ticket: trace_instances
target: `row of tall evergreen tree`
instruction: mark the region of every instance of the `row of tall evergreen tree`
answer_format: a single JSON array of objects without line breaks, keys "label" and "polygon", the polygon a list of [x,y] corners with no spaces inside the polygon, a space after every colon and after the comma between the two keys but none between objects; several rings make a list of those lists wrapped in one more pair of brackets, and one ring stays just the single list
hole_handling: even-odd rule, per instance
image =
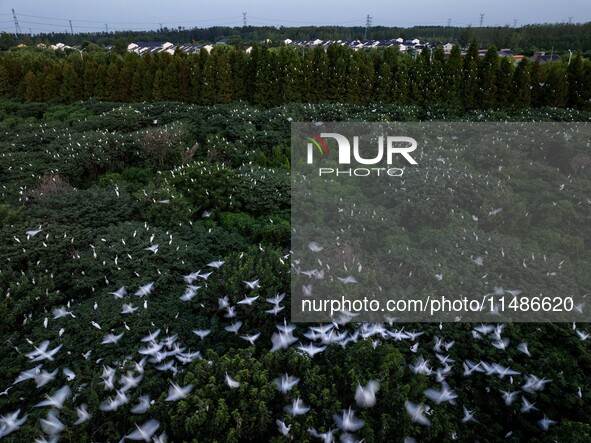
[{"label": "row of tall evergreen tree", "polygon": [[541,64],[524,59],[518,63],[506,57],[499,57],[496,47],[490,47],[485,57],[479,57],[477,44],[473,43],[464,57],[457,45],[447,57],[440,48],[413,56],[402,54],[396,49],[357,51],[335,45],[306,50],[289,47],[270,48],[254,46],[249,54],[230,46],[218,46],[210,53],[204,50],[197,54],[188,55],[179,51],[174,55],[163,53],[141,56],[131,52],[122,56],[112,52],[74,52],[60,59],[50,52],[20,51],[0,53],[0,96],[17,97],[32,102],[60,99],[68,103],[93,98],[103,100],[127,102],[152,101],[177,101],[207,105],[240,101],[268,107],[294,102],[342,102],[367,105],[376,102],[428,106],[443,104],[465,109],[500,109],[513,107],[546,106],[591,109],[591,63],[578,54],[570,62],[564,61]]}]

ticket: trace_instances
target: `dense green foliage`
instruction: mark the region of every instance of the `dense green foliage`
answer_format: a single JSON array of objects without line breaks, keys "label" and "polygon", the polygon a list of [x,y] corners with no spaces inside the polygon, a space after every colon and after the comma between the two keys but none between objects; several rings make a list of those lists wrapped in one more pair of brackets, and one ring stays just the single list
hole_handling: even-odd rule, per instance
[{"label": "dense green foliage", "polygon": [[402,54],[396,49],[357,51],[338,45],[302,50],[292,47],[270,48],[255,45],[250,53],[226,45],[218,46],[210,53],[203,49],[199,54],[187,55],[178,50],[173,57],[168,53],[140,56],[134,53],[119,55],[114,52],[74,52],[60,58],[52,51],[22,50],[0,54],[0,96],[21,98],[31,102],[56,101],[66,103],[90,99],[127,102],[149,102],[172,101],[209,105],[243,101],[268,108],[290,103],[341,102],[366,105],[376,103],[428,106],[445,105],[456,111],[475,109],[502,109],[553,106],[591,110],[591,62],[583,59],[580,53],[573,55],[570,65],[567,60],[540,65],[525,59],[517,64],[506,58],[500,58],[493,47],[480,59],[475,41],[464,58],[457,45],[447,58],[441,48],[414,56]]},{"label": "dense green foliage", "polygon": [[[63,346],[52,361],[44,361],[44,371],[67,367],[77,375],[68,382],[75,395],[65,401],[58,417],[68,426],[60,435],[63,442],[117,441],[149,417],[157,419],[171,442],[313,441],[309,427],[324,433],[334,426],[334,415],[354,404],[355,387],[373,378],[381,381],[375,407],[357,412],[366,424],[356,435],[368,442],[401,442],[409,435],[420,441],[555,441],[584,442],[590,439],[591,354],[587,342],[579,339],[569,324],[507,324],[503,334],[512,344],[504,351],[493,348],[489,339],[474,340],[471,324],[405,325],[406,330],[423,330],[418,354],[410,352],[408,340],[397,341],[384,333],[369,333],[369,325],[343,324],[338,332],[359,336],[345,347],[334,343],[313,359],[292,348],[270,353],[272,335],[289,314],[289,294],[278,317],[264,312],[272,306],[263,300],[288,291],[290,231],[289,121],[407,121],[464,119],[472,121],[590,121],[590,112],[549,108],[465,113],[456,106],[423,107],[388,104],[366,107],[360,104],[293,104],[265,110],[245,104],[204,106],[174,103],[128,104],[91,101],[73,104],[30,103],[5,99],[0,107],[0,389],[10,387],[21,371],[35,366],[25,355],[44,339]],[[442,184],[441,201],[460,206],[470,215],[476,194],[489,195],[492,203],[510,197],[504,217],[506,241],[518,250],[555,248],[551,258],[566,256],[565,277],[572,276],[583,288],[590,283],[588,272],[570,264],[589,252],[589,203],[564,194],[557,208],[564,217],[544,226],[545,219],[512,219],[528,205],[544,206],[559,184],[576,173],[578,188],[571,193],[585,193],[591,188],[589,170],[580,170],[571,161],[577,152],[519,152],[502,151],[528,168],[521,181],[503,195],[484,181]],[[104,390],[100,375],[106,365],[116,369],[118,377],[134,369],[141,337],[161,328],[161,337],[178,335],[180,343],[190,351],[200,351],[201,357],[185,365],[178,363],[174,371],[160,371],[148,363],[140,387],[127,392],[129,403],[112,412],[101,411],[101,404],[115,393]],[[459,397],[458,404],[432,405],[431,427],[419,426],[405,411],[405,401],[425,402],[424,390],[438,386],[434,378],[408,370],[421,354],[436,366],[432,353],[434,335],[457,343],[448,352],[456,362],[447,380]],[[35,440],[43,435],[38,423],[48,410],[32,406],[67,382],[61,373],[57,379],[38,389],[32,379],[13,385],[8,395],[0,396],[0,416],[19,409],[29,417],[20,430],[2,439],[10,443]],[[453,221],[431,214],[441,208],[419,194],[417,206],[405,206],[399,222],[411,238],[427,240]],[[521,415],[519,401],[507,408],[497,390],[518,390],[526,374],[553,379],[543,391],[528,395],[539,410]],[[252,305],[236,305],[242,334],[262,333],[255,346],[224,329],[234,321],[218,308],[218,299],[228,295],[232,304],[252,294],[262,296]],[[508,379],[479,373],[464,378],[460,362],[467,359],[496,362],[520,372],[513,386]],[[189,303],[178,300],[187,286],[182,279],[216,259],[226,262],[207,279],[196,280],[201,292]],[[470,173],[484,170],[494,163],[490,152],[450,152]],[[180,402],[164,401],[170,382],[193,386],[192,392]],[[286,372],[302,380],[286,394],[277,391],[272,381]],[[427,274],[427,250],[418,248],[405,265]],[[145,417],[127,412],[142,394],[155,400]],[[292,418],[283,409],[299,396],[311,410]],[[75,427],[77,405],[86,403],[93,419]],[[154,292],[143,300],[132,295],[136,288],[154,281]],[[107,332],[125,333],[117,345],[99,344]],[[476,411],[477,423],[462,423],[462,404]],[[77,316],[53,319],[53,309],[66,305]],[[545,433],[536,423],[544,414],[558,422]],[[282,437],[277,430],[276,418],[291,424],[291,437]],[[120,315],[122,301],[140,306],[132,315]],[[466,192],[449,198],[445,195],[447,186],[464,186]],[[108,294],[124,285],[130,294],[123,301]],[[223,383],[227,373],[242,384],[234,390]],[[515,344],[527,340],[532,358],[518,351]],[[243,282],[259,278],[260,289],[248,291]],[[202,341],[190,331],[195,328],[212,330]],[[484,220],[477,233],[484,238],[492,228]],[[294,333],[304,343],[305,326],[299,325]],[[25,232],[40,226],[43,230],[34,236]],[[158,243],[157,254],[144,249]],[[405,244],[402,238],[397,253],[404,254]]]}]

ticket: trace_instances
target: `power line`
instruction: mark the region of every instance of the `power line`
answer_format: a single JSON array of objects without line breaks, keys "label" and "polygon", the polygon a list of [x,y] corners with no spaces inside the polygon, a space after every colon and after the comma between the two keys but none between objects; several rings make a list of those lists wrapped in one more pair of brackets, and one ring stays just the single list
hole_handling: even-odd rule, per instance
[{"label": "power line", "polygon": [[303,25],[312,26],[335,25],[341,25],[355,23],[360,23],[359,19],[354,19],[346,21],[338,22],[320,22],[300,21],[280,19],[250,16],[251,19],[255,19],[258,21],[264,21],[274,23],[283,23]]}]

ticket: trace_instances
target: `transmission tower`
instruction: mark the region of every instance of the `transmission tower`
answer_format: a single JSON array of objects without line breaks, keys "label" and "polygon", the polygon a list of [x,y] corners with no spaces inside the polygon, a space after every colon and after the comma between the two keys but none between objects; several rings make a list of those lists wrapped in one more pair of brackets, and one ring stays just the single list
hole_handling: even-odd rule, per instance
[{"label": "transmission tower", "polygon": [[14,17],[15,29],[15,34],[18,38],[18,35],[22,33],[22,32],[19,25],[15,11],[12,8],[13,19]]},{"label": "transmission tower", "polygon": [[368,40],[369,30],[372,24],[372,20],[374,18],[372,17],[368,14],[366,17],[366,22],[365,35],[364,39],[367,41]]},{"label": "transmission tower", "polygon": [[72,36],[74,34],[73,31],[72,21],[70,20],[69,19],[70,28]]},{"label": "transmission tower", "polygon": [[484,26],[483,25],[483,22],[485,14],[486,13],[481,13],[480,16],[480,27]]},{"label": "transmission tower", "polygon": [[448,23],[447,26],[450,27],[451,25],[451,23],[452,19],[450,18],[447,19]]},{"label": "transmission tower", "polygon": [[243,18],[243,26],[246,27],[247,25],[247,12],[242,12]]}]

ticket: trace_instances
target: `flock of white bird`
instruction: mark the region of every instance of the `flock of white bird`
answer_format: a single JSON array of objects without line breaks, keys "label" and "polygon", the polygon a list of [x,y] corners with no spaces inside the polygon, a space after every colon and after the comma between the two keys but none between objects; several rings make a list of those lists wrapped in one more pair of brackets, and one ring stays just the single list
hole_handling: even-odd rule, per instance
[{"label": "flock of white bird", "polygon": [[[438,386],[424,390],[424,401],[405,401],[405,408],[411,419],[420,425],[429,426],[434,408],[443,403],[457,404],[458,396],[446,381],[450,373],[462,370],[465,378],[480,373],[507,381],[507,389],[498,392],[508,406],[520,399],[523,414],[537,411],[534,398],[551,380],[532,374],[522,374],[497,362],[465,360],[457,364],[448,353],[455,343],[438,336],[423,341],[424,332],[397,327],[395,323],[351,323],[354,317],[345,315],[342,321],[307,327],[307,331],[297,334],[299,328],[284,318],[271,338],[270,352],[279,352],[293,346],[302,354],[312,359],[333,344],[344,347],[359,340],[371,340],[375,348],[383,341],[407,342],[410,354],[421,352],[407,369],[415,374],[423,374],[433,379]],[[59,340],[69,322],[77,321],[82,307],[69,303],[54,308],[52,319],[42,319],[44,328],[54,321],[61,327],[59,335],[36,344],[28,339],[30,350],[24,354],[31,363],[14,381],[13,386],[19,383],[31,383],[31,393],[48,385],[35,407],[48,409],[46,417],[39,420],[40,429],[46,435],[35,439],[36,443],[57,442],[66,426],[77,426],[91,419],[93,413],[85,403],[76,404],[78,390],[71,385],[79,375],[65,366],[57,367],[50,365],[66,351],[70,359],[77,355],[88,360],[94,350],[65,349]],[[126,406],[131,414],[148,414],[155,401],[145,394],[134,397],[133,393],[143,381],[146,365],[153,365],[157,370],[175,377],[191,362],[201,357],[200,351],[190,352],[176,333],[167,330],[164,334],[152,325],[146,325],[148,334],[138,343],[136,359],[116,359],[110,362],[100,359],[95,362],[102,366],[101,383],[105,392],[113,394],[100,403],[100,411],[111,412]],[[235,298],[228,295],[217,298],[217,307],[222,315],[229,323],[224,330],[239,335],[243,322],[239,319],[241,306],[260,306],[269,315],[276,316],[284,309],[285,293],[261,299],[264,290],[258,278],[243,281],[245,296]],[[154,282],[144,282],[133,294],[123,286],[104,293],[121,303],[121,332],[107,330],[97,346],[116,346],[126,333],[127,325],[123,320],[126,316],[139,314],[134,302],[144,300],[144,310],[148,308],[147,301],[159,290]],[[352,406],[334,414],[334,426],[323,432],[310,428],[310,435],[327,442],[332,442],[340,431],[342,441],[357,441],[354,433],[365,425]],[[222,259],[207,263],[208,272],[201,270],[182,276],[187,289],[179,298],[180,304],[196,301],[207,303],[206,299],[200,297],[200,290],[211,276],[225,263]],[[500,357],[511,344],[503,335],[505,324],[476,325],[472,331],[473,338],[498,350]],[[166,441],[166,433],[157,434],[161,425],[156,419],[148,419],[144,424],[122,436],[121,440]],[[357,408],[372,408],[379,399],[380,380],[370,380],[365,384],[359,383],[354,396]],[[0,438],[13,434],[28,420],[28,414],[18,409],[0,416]],[[189,396],[194,385],[183,386],[171,380],[165,402],[176,402]],[[280,392],[287,393],[301,380],[297,375],[279,374],[273,383]],[[285,413],[294,417],[305,414],[310,410],[305,399],[298,397],[285,406]],[[75,405],[78,419],[71,423],[64,423],[58,412],[70,398]],[[478,422],[477,413],[464,403],[458,413],[458,420],[464,423]],[[260,332],[249,331],[239,336],[253,346],[259,345]],[[277,417],[278,431],[285,436],[290,436],[290,427],[283,417]],[[223,382],[232,390],[240,387],[241,382],[226,372]],[[540,428],[546,430],[557,422],[543,415],[538,421]],[[193,333],[201,340],[206,340],[211,331],[207,329],[194,329]],[[527,343],[521,342],[515,346],[523,355],[531,356]],[[101,324],[92,319],[89,326],[102,332]],[[588,332],[576,330],[580,340],[589,339]],[[28,231],[29,241],[43,230]],[[9,396],[10,385],[3,394]]]},{"label": "flock of white bird", "polygon": [[[360,340],[370,340],[375,348],[385,341],[405,343],[413,362],[406,369],[414,374],[427,376],[434,386],[425,390],[422,397],[405,400],[405,410],[412,421],[423,426],[430,426],[432,413],[441,404],[457,405],[461,400],[449,381],[451,374],[461,374],[465,377],[496,377],[506,383],[506,389],[486,393],[501,397],[507,406],[521,401],[520,414],[530,414],[542,430],[546,431],[557,422],[536,408],[535,395],[553,381],[537,374],[523,374],[502,363],[506,350],[512,346],[531,359],[542,357],[531,353],[526,342],[515,344],[503,335],[505,327],[504,323],[490,323],[473,326],[472,338],[497,353],[499,361],[471,360],[455,361],[449,353],[455,343],[445,338],[444,326],[440,324],[441,336],[427,337],[423,331],[409,330],[394,323],[354,323],[354,318],[343,313],[339,321],[303,328],[290,323],[287,319],[279,321],[269,343],[260,343],[260,331],[243,331],[242,309],[247,306],[261,307],[268,316],[279,317],[290,297],[285,294],[267,294],[256,275],[244,282],[244,294],[237,296],[220,294],[218,300],[199,296],[209,280],[224,263],[223,259],[207,263],[207,271],[199,270],[183,276],[185,291],[178,296],[180,307],[184,303],[216,303],[221,316],[228,323],[223,327],[228,333],[235,334],[245,341],[245,345],[267,347],[272,352],[281,352],[292,347],[307,358],[314,359],[330,346],[347,346]],[[26,338],[29,347],[25,352],[14,346],[14,351],[26,357],[31,364],[0,394],[8,397],[15,384],[29,383],[31,392],[40,395],[34,408],[48,408],[45,417],[39,420],[40,435],[34,442],[57,442],[66,428],[79,426],[92,418],[94,412],[86,404],[77,402],[81,386],[74,385],[80,376],[64,365],[56,366],[53,362],[69,360],[77,356],[90,361],[93,350],[69,349],[60,341],[70,322],[78,321],[87,307],[68,302],[65,306],[53,306],[51,318],[35,318],[25,315],[25,322],[38,322],[49,332],[49,324],[54,323],[60,328],[57,335],[36,343]],[[107,413],[127,407],[131,414],[148,414],[158,400],[134,393],[144,380],[145,367],[149,365],[173,378],[178,377],[190,363],[202,357],[201,352],[191,350],[184,344],[196,336],[200,341],[213,340],[210,329],[193,329],[194,337],[181,337],[171,329],[164,331],[151,323],[144,325],[146,335],[137,343],[136,354],[130,358],[94,361],[100,366],[102,390],[108,395],[100,405],[100,411]],[[87,325],[102,333],[95,346],[117,346],[129,330],[125,319],[149,309],[148,301],[158,303],[155,294],[162,290],[155,281],[144,280],[132,290],[105,282],[109,288],[104,295],[120,301],[120,327],[115,330],[104,330],[95,317]],[[332,442],[339,436],[342,441],[357,441],[356,433],[365,426],[364,421],[356,416],[358,408],[373,408],[380,399],[381,379],[359,382],[354,394],[355,404],[333,414],[333,422],[320,424],[326,431],[309,428],[309,435],[325,442]],[[148,417],[145,422],[121,436],[121,440],[164,442],[167,438],[158,420]],[[15,434],[29,419],[29,412],[18,409],[4,412],[0,418],[0,439]],[[55,234],[46,232],[42,225],[14,235],[13,240],[22,245],[24,253],[29,243],[40,239],[43,248]],[[190,384],[184,386],[171,380],[164,402],[175,402],[187,398],[195,387]],[[301,381],[299,374],[277,374],[273,382],[277,390],[285,394]],[[285,405],[284,412],[293,418],[310,412],[305,398],[296,397]],[[463,403],[457,410],[458,423],[478,423],[478,413],[469,404]],[[76,408],[77,420],[67,424],[60,416],[60,411],[70,400]],[[219,382],[231,390],[240,389],[241,383],[237,375],[226,372]],[[278,433],[290,438],[291,426],[286,416],[276,417]],[[166,247],[165,243],[153,243],[154,235],[141,249],[154,256]],[[335,278],[345,285],[357,283],[354,275]],[[591,334],[572,325],[581,341],[591,338]],[[473,256],[469,259],[477,266],[485,266],[485,256]],[[493,217],[502,212],[503,208],[489,208],[488,216]],[[311,242],[310,249],[314,252],[322,251],[322,245]],[[91,316],[101,301],[95,303],[91,312],[84,312],[84,318]],[[445,277],[443,272],[437,272],[434,279],[441,282]],[[94,259],[98,259],[95,246],[90,245]],[[153,202],[165,204],[171,201],[166,199]],[[319,271],[306,271],[317,277]],[[111,259],[119,267],[117,256]],[[170,171],[173,176],[183,170]],[[580,387],[576,395],[584,396]],[[476,222],[480,219],[473,214],[472,219]],[[72,259],[80,259],[76,252]],[[23,199],[27,190],[22,190]]]}]

